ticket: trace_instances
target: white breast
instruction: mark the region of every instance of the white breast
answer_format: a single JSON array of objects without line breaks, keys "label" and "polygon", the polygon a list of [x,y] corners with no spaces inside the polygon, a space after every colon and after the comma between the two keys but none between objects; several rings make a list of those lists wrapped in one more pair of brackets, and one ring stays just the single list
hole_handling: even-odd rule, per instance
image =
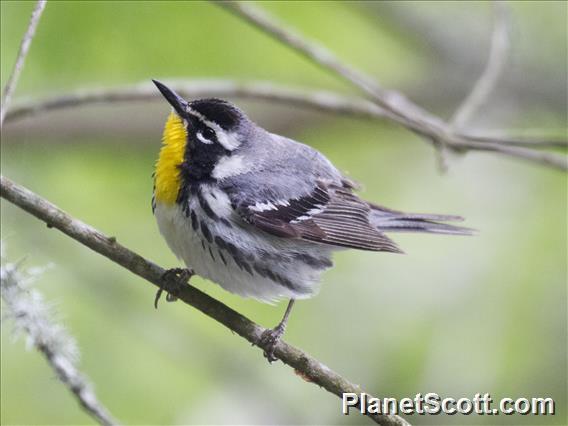
[{"label": "white breast", "polygon": [[[231,222],[229,225],[219,220],[215,220],[207,216],[196,199],[189,200],[189,211],[193,211],[198,219],[199,223],[203,222],[211,234],[210,242],[203,234],[199,224],[194,230],[190,214],[186,216],[179,204],[165,205],[158,202],[154,211],[160,232],[175,255],[197,274],[218,284],[227,290],[245,297],[251,297],[264,301],[272,301],[282,298],[307,298],[316,293],[322,269],[315,269],[301,262],[287,266],[277,261],[262,265],[300,285],[298,289],[287,288],[258,273],[253,269],[252,274],[238,265],[229,252],[220,249],[215,242],[215,237],[221,238],[226,242],[240,248],[246,253],[268,253],[274,258],[294,252],[313,253],[314,248],[312,244],[296,240],[292,241],[270,236],[260,231],[252,232],[242,227],[244,223],[235,223],[230,203],[226,195],[221,191],[215,189],[211,191],[203,191],[203,197],[217,216]],[[327,251],[325,247],[317,246],[317,250]]]}]

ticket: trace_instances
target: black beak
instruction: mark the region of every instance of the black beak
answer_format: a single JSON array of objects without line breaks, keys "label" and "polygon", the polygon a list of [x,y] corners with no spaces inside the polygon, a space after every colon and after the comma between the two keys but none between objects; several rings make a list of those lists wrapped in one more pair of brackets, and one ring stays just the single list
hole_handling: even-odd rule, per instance
[{"label": "black beak", "polygon": [[187,113],[186,114],[186,109],[188,104],[189,103],[172,90],[159,81],[152,79],[153,82],[157,87],[161,93],[169,103],[174,109],[180,117],[185,117]]}]

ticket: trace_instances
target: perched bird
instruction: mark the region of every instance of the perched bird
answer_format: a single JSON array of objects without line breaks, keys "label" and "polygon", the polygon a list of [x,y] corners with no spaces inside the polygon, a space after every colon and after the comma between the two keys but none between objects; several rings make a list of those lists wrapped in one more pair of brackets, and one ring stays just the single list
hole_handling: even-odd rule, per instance
[{"label": "perched bird", "polygon": [[164,128],[163,143],[155,169],[152,207],[161,233],[172,251],[195,273],[217,283],[230,292],[264,301],[275,301],[282,298],[290,299],[284,318],[278,325],[264,334],[263,341],[268,359],[273,360],[274,346],[284,331],[294,300],[312,297],[317,292],[321,274],[332,266],[332,253],[338,250],[349,248],[364,250],[401,253],[400,249],[385,233],[402,231],[466,235],[472,233],[469,229],[440,222],[463,220],[457,216],[406,213],[386,208],[361,199],[354,192],[356,184],[341,174],[326,157],[311,147],[269,132],[253,122],[235,105],[220,99],[201,99],[188,102],[162,83],[153,80],[159,90],[173,108]]}]

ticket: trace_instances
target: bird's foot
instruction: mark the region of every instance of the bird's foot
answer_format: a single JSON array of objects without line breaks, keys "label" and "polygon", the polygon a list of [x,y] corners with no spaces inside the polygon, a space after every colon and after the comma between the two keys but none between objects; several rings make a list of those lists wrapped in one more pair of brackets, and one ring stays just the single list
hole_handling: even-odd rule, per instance
[{"label": "bird's foot", "polygon": [[157,310],[159,300],[164,290],[167,292],[166,299],[169,302],[176,301],[181,290],[187,284],[188,280],[195,274],[192,270],[185,268],[174,268],[166,270],[162,276],[162,286],[156,293],[154,305]]},{"label": "bird's foot", "polygon": [[268,329],[264,331],[260,339],[259,345],[264,349],[264,355],[270,364],[278,359],[274,354],[275,349],[277,344],[280,340],[285,331],[286,325],[281,323],[272,329]]}]

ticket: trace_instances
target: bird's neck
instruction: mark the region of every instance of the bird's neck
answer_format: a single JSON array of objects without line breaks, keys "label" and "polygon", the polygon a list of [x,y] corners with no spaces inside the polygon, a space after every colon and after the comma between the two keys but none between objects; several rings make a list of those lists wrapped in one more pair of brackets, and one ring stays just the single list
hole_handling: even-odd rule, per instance
[{"label": "bird's neck", "polygon": [[160,152],[155,168],[154,183],[154,194],[155,200],[161,203],[170,205],[175,203],[181,186],[181,172],[180,167],[184,160],[184,156],[187,140],[187,134],[182,121],[176,113],[172,112],[168,118],[163,133],[162,146]]}]

